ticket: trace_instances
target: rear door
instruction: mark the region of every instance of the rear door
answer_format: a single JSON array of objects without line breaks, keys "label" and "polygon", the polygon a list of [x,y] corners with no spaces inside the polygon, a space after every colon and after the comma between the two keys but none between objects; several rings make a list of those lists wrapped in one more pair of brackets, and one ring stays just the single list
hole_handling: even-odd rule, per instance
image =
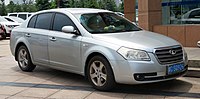
[{"label": "rear door", "polygon": [[27,29],[28,32],[25,33],[25,36],[28,40],[33,58],[34,62],[36,62],[40,64],[49,64],[48,58],[49,60],[48,53],[48,46],[47,48],[48,42],[48,35],[50,31],[49,29],[50,29],[53,16],[54,13],[44,13],[42,14],[37,15],[33,17],[32,17],[30,21]]}]

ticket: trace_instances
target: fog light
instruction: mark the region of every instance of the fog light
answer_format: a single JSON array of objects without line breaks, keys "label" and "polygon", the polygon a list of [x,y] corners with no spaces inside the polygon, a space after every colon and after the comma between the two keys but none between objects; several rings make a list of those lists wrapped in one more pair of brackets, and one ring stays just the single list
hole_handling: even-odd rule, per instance
[{"label": "fog light", "polygon": [[145,80],[144,79],[144,75],[136,74],[135,73],[134,78],[139,81]]}]

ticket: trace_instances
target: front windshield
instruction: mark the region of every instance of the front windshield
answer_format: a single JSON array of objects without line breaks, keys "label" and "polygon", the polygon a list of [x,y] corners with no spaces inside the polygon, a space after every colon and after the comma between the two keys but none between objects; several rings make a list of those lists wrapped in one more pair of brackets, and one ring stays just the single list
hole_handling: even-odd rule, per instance
[{"label": "front windshield", "polygon": [[122,32],[137,31],[141,30],[141,29],[137,27],[137,26],[125,19],[113,13],[88,13],[90,14],[85,14],[79,15],[79,18],[78,18],[80,22],[86,30],[93,34],[102,33],[111,33]]}]

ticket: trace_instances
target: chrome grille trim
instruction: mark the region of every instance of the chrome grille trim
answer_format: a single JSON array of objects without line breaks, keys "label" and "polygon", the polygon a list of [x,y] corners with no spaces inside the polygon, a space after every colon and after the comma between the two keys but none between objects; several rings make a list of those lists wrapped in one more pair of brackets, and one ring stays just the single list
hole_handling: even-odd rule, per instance
[{"label": "chrome grille trim", "polygon": [[[166,64],[171,64],[181,62],[183,61],[183,52],[182,47],[178,45],[179,46],[172,46],[168,47],[156,48],[154,51],[154,53],[159,63],[163,65]],[[176,54],[172,55],[170,52],[170,50],[172,50],[176,52]]]}]

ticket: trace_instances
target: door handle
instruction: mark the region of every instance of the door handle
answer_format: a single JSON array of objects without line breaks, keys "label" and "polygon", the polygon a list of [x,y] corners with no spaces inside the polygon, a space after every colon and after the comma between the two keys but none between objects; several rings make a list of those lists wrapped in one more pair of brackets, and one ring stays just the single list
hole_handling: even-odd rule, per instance
[{"label": "door handle", "polygon": [[27,37],[31,37],[30,33],[28,33],[24,35]]},{"label": "door handle", "polygon": [[56,38],[55,37],[51,37],[50,40],[52,41],[56,41]]}]

